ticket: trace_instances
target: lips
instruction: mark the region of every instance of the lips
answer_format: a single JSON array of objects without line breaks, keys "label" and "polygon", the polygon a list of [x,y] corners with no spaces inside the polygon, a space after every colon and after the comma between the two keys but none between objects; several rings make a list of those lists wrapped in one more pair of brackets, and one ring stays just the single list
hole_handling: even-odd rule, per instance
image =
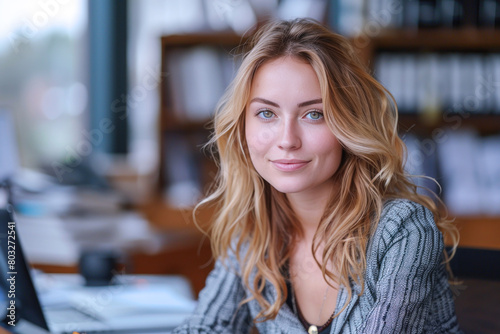
[{"label": "lips", "polygon": [[271,160],[271,162],[278,170],[288,172],[296,171],[306,166],[310,161],[306,160],[290,159],[279,159],[275,160]]}]

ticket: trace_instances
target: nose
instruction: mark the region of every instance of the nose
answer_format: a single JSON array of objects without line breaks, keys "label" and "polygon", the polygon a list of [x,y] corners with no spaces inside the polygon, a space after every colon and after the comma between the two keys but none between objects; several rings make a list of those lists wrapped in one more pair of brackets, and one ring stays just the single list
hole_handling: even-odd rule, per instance
[{"label": "nose", "polygon": [[298,128],[297,124],[291,120],[287,120],[283,122],[283,123],[280,129],[280,134],[278,144],[279,148],[283,150],[294,150],[300,148],[301,146],[300,130]]}]

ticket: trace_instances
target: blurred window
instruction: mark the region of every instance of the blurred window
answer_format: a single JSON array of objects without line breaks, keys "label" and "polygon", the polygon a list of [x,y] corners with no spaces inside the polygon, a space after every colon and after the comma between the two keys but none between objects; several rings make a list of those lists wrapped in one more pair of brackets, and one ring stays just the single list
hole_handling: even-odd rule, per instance
[{"label": "blurred window", "polygon": [[48,166],[72,154],[82,137],[88,118],[87,59],[87,0],[37,0],[7,1],[0,1],[0,11],[2,15],[0,22],[0,107],[12,110],[16,122],[21,164],[26,167],[35,168],[43,165]]}]

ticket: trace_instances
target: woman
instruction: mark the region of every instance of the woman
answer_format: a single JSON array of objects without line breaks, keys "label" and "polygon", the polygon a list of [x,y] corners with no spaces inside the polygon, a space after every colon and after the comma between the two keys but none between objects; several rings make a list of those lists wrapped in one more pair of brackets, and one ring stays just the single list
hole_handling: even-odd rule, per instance
[{"label": "woman", "polygon": [[419,195],[403,170],[404,145],[397,135],[397,113],[390,94],[367,73],[346,40],[313,21],[302,19],[269,23],[260,29],[249,43],[250,50],[245,54],[237,75],[220,103],[214,119],[214,133],[211,143],[216,145],[220,167],[216,189],[201,205],[217,205],[217,215],[208,230],[217,262],[200,296],[196,312],[173,333],[248,333],[253,325],[262,333],[460,333],[445,267],[447,257],[443,249],[443,233],[449,234],[455,245],[458,237],[454,227],[441,216],[432,199]]}]

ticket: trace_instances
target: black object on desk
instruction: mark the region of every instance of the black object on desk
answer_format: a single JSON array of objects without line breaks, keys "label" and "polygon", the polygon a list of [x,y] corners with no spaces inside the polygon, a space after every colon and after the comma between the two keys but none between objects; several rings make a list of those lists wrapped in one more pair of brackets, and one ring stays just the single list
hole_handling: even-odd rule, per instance
[{"label": "black object on desk", "polygon": [[81,275],[85,278],[87,286],[104,286],[110,284],[116,271],[117,267],[118,255],[114,252],[110,250],[87,250],[82,252],[79,262],[79,268]]}]

